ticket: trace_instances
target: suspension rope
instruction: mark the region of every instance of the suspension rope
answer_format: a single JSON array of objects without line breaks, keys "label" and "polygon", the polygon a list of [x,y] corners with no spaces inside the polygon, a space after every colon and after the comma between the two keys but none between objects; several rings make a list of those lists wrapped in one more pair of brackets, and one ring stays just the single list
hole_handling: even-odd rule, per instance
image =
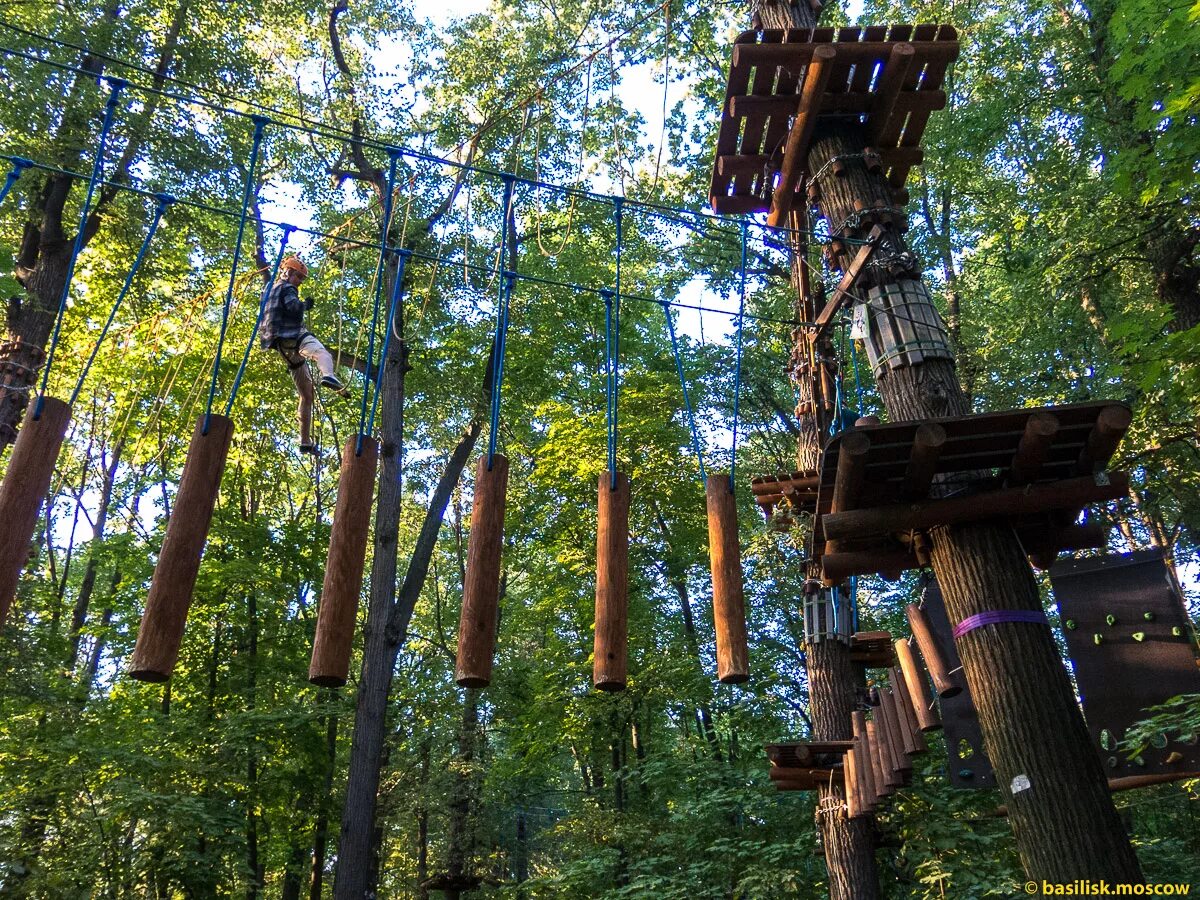
[{"label": "suspension rope", "polygon": [[401,307],[403,295],[403,281],[411,252],[407,250],[397,251],[398,257],[387,318],[385,325],[385,332],[375,379],[374,393],[366,433],[373,433],[383,382],[384,369],[392,337],[397,310]]},{"label": "suspension rope", "polygon": [[255,191],[255,178],[264,130],[269,121],[266,117],[256,115],[251,117],[254,124],[252,147],[243,188],[241,211],[225,301],[222,310],[221,322],[201,434],[207,435],[210,423],[213,404],[216,392],[224,342],[226,336],[247,218],[252,197]]},{"label": "suspension rope", "polygon": [[511,262],[508,258],[509,223],[514,201],[514,178],[505,176],[500,237],[497,259],[498,270],[502,273],[497,297],[495,330],[493,339],[489,436],[487,456],[487,468],[491,470],[497,446],[503,375],[510,302],[515,275],[506,263]]},{"label": "suspension rope", "polygon": [[734,493],[734,484],[739,420],[740,392],[742,365],[744,322],[746,295],[747,241],[747,226],[743,223],[741,233],[741,251],[739,285],[740,298],[736,334],[736,354],[733,420],[729,482],[729,493]]},{"label": "suspension rope", "polygon": [[79,375],[68,404],[73,406],[78,398],[91,368],[123,302],[142,264],[167,208],[175,199],[169,195],[160,193],[151,223],[103,327]]},{"label": "suspension rope", "polygon": [[372,365],[374,361],[374,349],[380,311],[384,268],[388,252],[388,239],[393,210],[394,191],[398,161],[400,155],[398,151],[388,150],[389,164],[384,201],[383,219],[379,246],[380,251],[375,274],[375,286],[372,319],[368,336],[368,347],[366,361],[366,375],[361,403],[358,432],[355,454],[361,456],[367,424],[368,410],[368,399],[372,382],[370,375]]},{"label": "suspension rope", "polygon": [[616,490],[617,404],[617,384],[618,376],[614,338],[619,328],[619,310],[615,310],[615,296],[613,291],[607,289],[601,294],[605,304],[605,353],[607,458],[611,481],[610,490]]},{"label": "suspension rope", "polygon": [[38,397],[33,412],[33,420],[39,419],[43,409],[48,380],[61,332],[62,323],[78,256],[83,246],[85,232],[96,187],[101,178],[107,141],[119,102],[119,95],[127,83],[120,79],[109,79],[110,90],[97,143],[97,150],[71,253],[68,262],[67,270],[59,301]]},{"label": "suspension rope", "polygon": [[692,444],[699,466],[701,483],[706,484],[707,476],[702,455],[698,431],[691,403],[674,324],[673,314],[668,305],[663,307],[667,323],[675,363],[680,382],[691,435]]},{"label": "suspension rope", "polygon": [[283,226],[279,248],[269,277],[262,292],[254,327],[251,332],[225,407],[224,416],[229,417],[242,381],[255,340],[260,329],[269,297],[275,283],[290,236],[296,230],[293,226]]},{"label": "suspension rope", "polygon": [[0,190],[0,204],[6,198],[16,182],[24,171],[34,165],[32,161],[21,157],[14,157],[10,159],[13,167],[6,177],[5,183]]}]

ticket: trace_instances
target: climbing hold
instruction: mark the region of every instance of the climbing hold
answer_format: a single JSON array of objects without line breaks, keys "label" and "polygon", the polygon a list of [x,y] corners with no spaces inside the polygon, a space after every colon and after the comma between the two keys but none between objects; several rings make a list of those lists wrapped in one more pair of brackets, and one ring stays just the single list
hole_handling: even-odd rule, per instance
[{"label": "climbing hold", "polygon": [[1179,637],[1183,636],[1182,628],[1179,626],[1173,626],[1171,630],[1172,636]]},{"label": "climbing hold", "polygon": [[1093,636],[1093,640],[1095,645],[1100,645],[1103,641],[1103,636],[1096,632]]},{"label": "climbing hold", "polygon": [[1144,759],[1141,755],[1137,755],[1139,756],[1134,757],[1133,762],[1136,766],[1141,767],[1145,767],[1146,763]]},{"label": "climbing hold", "polygon": [[1139,632],[1141,631],[1132,633],[1133,640],[1140,642],[1144,641],[1146,636],[1145,632]]},{"label": "climbing hold", "polygon": [[1153,747],[1157,749],[1163,749],[1167,748],[1168,740],[1164,732],[1158,732],[1151,737],[1150,742]]},{"label": "climbing hold", "polygon": [[1107,751],[1112,751],[1116,749],[1116,743],[1109,729],[1102,729],[1100,736],[1100,743],[1103,749]]},{"label": "climbing hold", "polygon": [[1116,625],[1118,621],[1116,615],[1109,613],[1105,618],[1106,623],[1111,627]]},{"label": "climbing hold", "polygon": [[1155,620],[1155,616],[1153,612],[1147,611],[1143,613],[1143,619],[1146,621],[1151,622]]},{"label": "climbing hold", "polygon": [[1077,624],[1073,619],[1067,619],[1064,623],[1065,628],[1068,630],[1076,630]]},{"label": "climbing hold", "polygon": [[1165,758],[1165,764],[1170,765],[1176,764],[1184,759],[1184,755],[1177,751],[1173,751]]},{"label": "climbing hold", "polygon": [[1116,768],[1118,764],[1118,760],[1116,756],[1111,756],[1107,758],[1107,763],[1108,767],[1112,768]]}]

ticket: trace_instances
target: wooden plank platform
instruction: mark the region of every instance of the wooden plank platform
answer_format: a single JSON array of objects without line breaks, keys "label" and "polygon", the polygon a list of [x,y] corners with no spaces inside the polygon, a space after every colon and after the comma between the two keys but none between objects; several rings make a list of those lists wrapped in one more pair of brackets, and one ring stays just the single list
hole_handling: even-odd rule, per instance
[{"label": "wooden plank platform", "polygon": [[928,530],[939,525],[1000,518],[1012,522],[1035,564],[1046,566],[1060,550],[1103,545],[1104,530],[1072,524],[1087,504],[1124,496],[1129,487],[1125,474],[1104,472],[1131,419],[1128,408],[1111,400],[914,422],[861,426],[844,431],[829,440],[822,455],[811,556],[822,561],[825,583],[838,584],[850,575],[879,573],[891,577],[927,562]]},{"label": "wooden plank platform", "polygon": [[827,768],[840,763],[840,759],[845,751],[854,747],[854,741],[829,741],[823,742],[801,741],[767,744],[766,749],[767,755],[773,766],[785,768],[810,768],[814,767]]},{"label": "wooden plank platform", "polygon": [[755,501],[762,509],[767,518],[771,517],[774,506],[786,500],[792,512],[813,513],[816,507],[819,474],[814,470],[775,475],[765,475],[754,477],[751,481],[751,488]]},{"label": "wooden plank platform", "polygon": [[710,204],[720,214],[771,211],[770,224],[786,224],[786,214],[804,188],[808,144],[820,121],[838,117],[865,123],[872,148],[879,153],[884,173],[894,189],[902,189],[911,166],[922,162],[921,138],[930,114],[946,105],[946,92],[942,89],[946,66],[959,55],[958,33],[950,25],[914,25],[746,31],[735,40],[710,186]]},{"label": "wooden plank platform", "polygon": [[896,664],[895,652],[890,632],[882,631],[874,632],[857,632],[851,637],[850,654],[851,661],[859,663],[869,668],[890,668]]}]

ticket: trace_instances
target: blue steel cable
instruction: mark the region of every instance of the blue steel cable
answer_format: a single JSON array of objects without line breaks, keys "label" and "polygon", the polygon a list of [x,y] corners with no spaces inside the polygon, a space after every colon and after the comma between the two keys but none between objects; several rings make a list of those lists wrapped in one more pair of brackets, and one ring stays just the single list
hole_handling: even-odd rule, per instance
[{"label": "blue steel cable", "polygon": [[366,430],[367,435],[373,433],[383,382],[384,367],[389,349],[397,311],[402,301],[403,293],[403,281],[411,251],[401,249],[398,253],[398,260],[387,317],[385,323],[384,338],[376,373],[374,392],[370,414]]},{"label": "blue steel cable", "polygon": [[13,167],[7,175],[4,185],[0,190],[0,204],[5,199],[23,172],[34,165],[30,160],[18,157],[11,158]]},{"label": "blue steel cable", "polygon": [[729,482],[729,492],[734,493],[734,485],[739,418],[741,373],[742,369],[742,356],[746,291],[747,245],[747,227],[743,222],[741,232],[740,289],[739,311],[737,322],[736,344],[735,387]]},{"label": "blue steel cable", "polygon": [[697,427],[691,404],[674,325],[673,315],[668,305],[663,307],[667,322],[676,367],[680,381],[691,434],[693,448],[697,456],[702,484],[706,484],[707,476],[702,455]]},{"label": "blue steel cable", "polygon": [[279,269],[290,237],[295,230],[294,226],[284,225],[282,231],[280,245],[269,277],[261,295],[257,316],[241,361],[233,382],[224,412],[225,417],[229,417],[242,381],[254,343],[261,325],[270,293],[278,276]]},{"label": "blue steel cable", "polygon": [[497,446],[504,358],[510,301],[514,275],[506,265],[508,245],[510,216],[513,201],[514,179],[510,176],[503,176],[504,190],[502,208],[502,219],[498,253],[498,267],[503,276],[499,282],[496,309],[496,323],[493,339],[490,402],[490,419],[487,458],[487,468],[491,470]]},{"label": "blue steel cable", "polygon": [[109,79],[110,93],[106,103],[104,116],[97,144],[97,149],[80,218],[61,293],[38,396],[33,412],[33,419],[37,420],[42,413],[48,380],[61,331],[61,327],[78,256],[82,249],[84,233],[91,210],[92,199],[103,168],[107,139],[112,126],[119,100],[119,94],[127,83],[120,79]]},{"label": "blue steel cable", "polygon": [[389,166],[384,200],[383,221],[381,230],[380,251],[375,274],[375,291],[371,324],[368,339],[368,348],[365,371],[367,375],[364,382],[355,454],[360,457],[366,436],[364,432],[368,414],[368,394],[370,393],[371,381],[369,374],[374,361],[374,348],[381,301],[384,266],[389,249],[387,245],[393,209],[393,197],[399,153],[389,151]]},{"label": "blue steel cable", "polygon": [[71,407],[76,402],[91,368],[120,307],[128,293],[135,277],[141,266],[166,210],[175,198],[160,193],[151,223],[137,254],[98,337],[79,375],[69,401]]},{"label": "blue steel cable", "polygon": [[255,188],[255,178],[264,129],[269,121],[266,117],[251,116],[254,126],[252,147],[243,188],[239,224],[225,301],[222,310],[221,322],[201,434],[207,436],[218,382],[219,371],[240,258],[244,234],[251,198]]},{"label": "blue steel cable", "polygon": [[611,489],[616,490],[616,392],[614,358],[614,293],[610,290],[602,290],[602,298],[605,304],[605,361],[606,395],[607,456],[611,482]]},{"label": "blue steel cable", "polygon": [[606,321],[611,329],[611,351],[610,368],[608,456],[612,490],[616,491],[617,485],[618,407],[620,372],[620,322],[622,275],[623,233],[623,217],[624,197],[613,196],[612,200],[615,232],[615,290],[606,300]]}]

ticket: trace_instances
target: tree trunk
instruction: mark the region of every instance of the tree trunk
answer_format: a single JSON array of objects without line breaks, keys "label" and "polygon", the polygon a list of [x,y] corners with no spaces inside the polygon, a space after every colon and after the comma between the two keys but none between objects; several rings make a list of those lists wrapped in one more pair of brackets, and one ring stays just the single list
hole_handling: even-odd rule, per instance
[{"label": "tree trunk", "polygon": [[[1059,883],[1081,878],[1119,882],[1141,882],[1139,866],[1109,794],[1099,758],[1092,749],[1080,711],[1048,627],[1008,623],[972,630],[957,642],[966,678],[979,713],[986,746],[1007,803],[1019,850],[1028,878]],[[932,563],[952,623],[989,610],[1042,608],[1028,562],[1013,530],[1005,523],[994,523],[934,529]],[[956,378],[953,360],[927,358],[921,364],[884,369],[877,379],[891,421],[916,420],[970,413],[968,402]],[[892,206],[891,190],[883,176],[869,173],[861,159],[847,158],[845,177],[826,177],[821,184],[821,212],[835,228],[853,214],[855,199],[870,205],[879,197]],[[815,172],[833,157],[859,153],[868,144],[860,126],[822,127],[812,145],[806,168]],[[885,253],[906,251],[898,233],[890,230]],[[876,284],[897,280],[887,269],[879,268]],[[848,237],[863,239],[870,225],[848,229]],[[860,296],[871,286],[869,281],[856,286]]]},{"label": "tree trunk", "polygon": [[321,900],[322,895],[328,832],[328,825],[333,781],[336,769],[338,719],[337,715],[327,715],[326,720],[326,740],[327,760],[320,803],[314,829],[312,859],[309,884],[309,900]]}]

